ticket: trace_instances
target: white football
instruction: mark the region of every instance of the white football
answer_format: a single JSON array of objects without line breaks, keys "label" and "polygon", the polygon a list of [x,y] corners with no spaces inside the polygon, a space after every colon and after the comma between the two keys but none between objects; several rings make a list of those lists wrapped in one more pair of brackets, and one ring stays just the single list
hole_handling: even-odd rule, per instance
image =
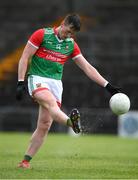
[{"label": "white football", "polygon": [[110,98],[109,105],[113,113],[117,115],[121,115],[127,113],[129,111],[130,107],[130,100],[128,96],[126,94],[122,93],[119,93],[115,94]]}]

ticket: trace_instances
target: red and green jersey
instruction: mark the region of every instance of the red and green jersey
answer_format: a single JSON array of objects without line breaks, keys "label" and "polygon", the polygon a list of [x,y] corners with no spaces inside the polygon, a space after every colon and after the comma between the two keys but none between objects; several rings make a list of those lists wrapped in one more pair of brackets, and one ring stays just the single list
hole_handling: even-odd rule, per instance
[{"label": "red and green jersey", "polygon": [[33,56],[31,60],[30,66],[28,74],[51,78],[55,79],[60,80],[62,79],[63,69],[64,64],[67,60],[71,58],[74,59],[81,55],[80,49],[79,48],[76,42],[71,38],[67,38],[64,40],[60,40],[57,35],[56,29],[52,28],[43,28],[45,29],[40,29],[34,32],[31,37],[30,37],[28,42],[33,46],[37,48],[37,50],[35,54]]}]

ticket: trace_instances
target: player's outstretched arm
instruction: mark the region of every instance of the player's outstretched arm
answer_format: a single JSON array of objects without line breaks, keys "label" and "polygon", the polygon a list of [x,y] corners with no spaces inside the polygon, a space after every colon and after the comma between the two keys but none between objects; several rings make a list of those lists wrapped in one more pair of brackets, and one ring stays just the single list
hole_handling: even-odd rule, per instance
[{"label": "player's outstretched arm", "polygon": [[83,56],[82,54],[80,57],[79,55],[79,57],[75,59],[75,63],[79,66],[79,68],[83,70],[86,75],[92,80],[98,84],[106,88],[107,91],[112,95],[117,93],[120,92],[119,88],[115,87],[108,82],[96,69],[96,68],[93,67]]}]

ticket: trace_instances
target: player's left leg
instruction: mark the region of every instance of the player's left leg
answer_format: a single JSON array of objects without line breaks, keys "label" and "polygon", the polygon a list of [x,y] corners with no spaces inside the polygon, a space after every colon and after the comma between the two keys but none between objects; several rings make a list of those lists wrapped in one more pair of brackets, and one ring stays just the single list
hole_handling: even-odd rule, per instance
[{"label": "player's left leg", "polygon": [[30,155],[32,157],[34,156],[42,144],[46,135],[47,135],[50,128],[53,120],[52,119],[52,118],[47,110],[48,109],[46,109],[42,106],[40,106],[39,109],[39,113],[37,127],[35,131],[32,136],[30,144],[28,150],[27,149],[26,154]]},{"label": "player's left leg", "polygon": [[31,140],[24,157],[23,161],[19,163],[18,167],[25,168],[30,168],[30,166],[29,162],[32,158],[37,152],[40,148],[43,143],[44,139],[47,135],[50,128],[53,120],[52,119],[48,111],[44,107],[40,106],[39,110],[39,114],[38,118],[37,127],[31,138]]}]

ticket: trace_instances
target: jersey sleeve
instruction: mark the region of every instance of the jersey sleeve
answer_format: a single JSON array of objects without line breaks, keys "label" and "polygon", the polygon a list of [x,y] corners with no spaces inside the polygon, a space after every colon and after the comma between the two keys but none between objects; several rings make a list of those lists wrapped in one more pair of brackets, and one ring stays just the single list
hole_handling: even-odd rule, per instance
[{"label": "jersey sleeve", "polygon": [[71,55],[71,58],[74,60],[79,56],[81,55],[81,51],[77,43],[75,41],[74,43],[74,49]]},{"label": "jersey sleeve", "polygon": [[39,29],[35,31],[30,37],[28,41],[28,43],[29,43],[33,46],[38,49],[42,42],[44,35],[44,29]]}]

